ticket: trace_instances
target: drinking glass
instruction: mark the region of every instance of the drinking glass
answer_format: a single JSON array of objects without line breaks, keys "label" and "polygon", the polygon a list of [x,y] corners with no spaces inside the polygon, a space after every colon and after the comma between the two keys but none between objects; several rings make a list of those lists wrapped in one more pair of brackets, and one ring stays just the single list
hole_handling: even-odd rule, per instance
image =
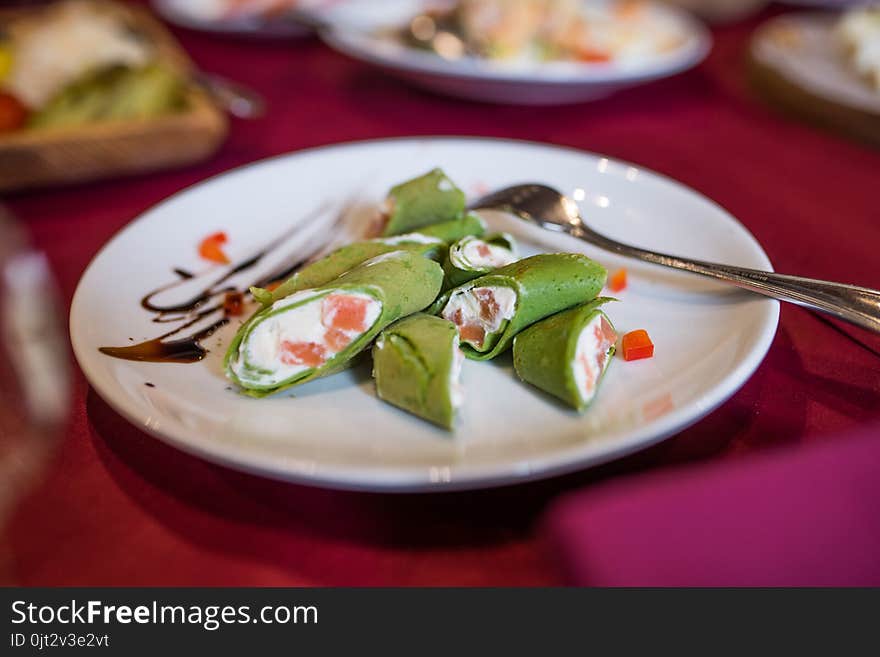
[{"label": "drinking glass", "polygon": [[65,341],[60,330],[56,291],[45,255],[30,247],[22,228],[0,204],[0,584],[12,583],[14,567],[8,527],[12,513],[23,496],[38,482],[53,451],[67,416],[69,397],[69,363]]}]

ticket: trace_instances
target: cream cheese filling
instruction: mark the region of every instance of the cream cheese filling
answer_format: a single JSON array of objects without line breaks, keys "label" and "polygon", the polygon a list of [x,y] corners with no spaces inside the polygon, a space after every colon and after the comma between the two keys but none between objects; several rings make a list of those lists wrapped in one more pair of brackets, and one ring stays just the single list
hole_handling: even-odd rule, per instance
[{"label": "cream cheese filling", "polygon": [[[230,368],[240,380],[259,385],[276,385],[290,378],[321,365],[335,356],[374,325],[382,312],[382,303],[370,296],[346,291],[317,296],[313,291],[303,291],[272,304],[272,312],[281,310],[307,299],[302,305],[284,312],[273,314],[258,323],[239,346],[237,357],[230,364]],[[358,321],[353,324],[348,316],[342,317],[341,303],[355,306]]]},{"label": "cream cheese filling", "polygon": [[486,286],[454,291],[441,314],[444,318],[456,324],[462,341],[469,343],[475,347],[481,347],[486,335],[497,332],[504,321],[511,319],[514,313],[518,294],[511,288],[499,286]]},{"label": "cream cheese filling", "polygon": [[377,238],[371,241],[393,246],[403,244],[411,244],[415,243],[424,244],[441,244],[444,242],[440,239],[419,233],[409,233],[396,236],[383,238]]},{"label": "cream cheese filling", "polygon": [[460,349],[460,341],[458,336],[455,336],[452,347],[452,365],[450,369],[450,400],[454,410],[458,410],[462,405],[464,401],[464,390],[461,381],[461,376],[463,365],[465,358],[464,354]]},{"label": "cream cheese filling", "polygon": [[475,269],[496,269],[515,262],[517,258],[514,252],[510,249],[477,239],[466,241],[460,253],[460,257],[465,264]]},{"label": "cream cheese filling", "polygon": [[599,381],[611,359],[611,351],[615,344],[617,336],[607,319],[601,314],[597,314],[584,328],[578,337],[575,355],[571,365],[578,392],[583,402],[587,403],[595,396]]}]

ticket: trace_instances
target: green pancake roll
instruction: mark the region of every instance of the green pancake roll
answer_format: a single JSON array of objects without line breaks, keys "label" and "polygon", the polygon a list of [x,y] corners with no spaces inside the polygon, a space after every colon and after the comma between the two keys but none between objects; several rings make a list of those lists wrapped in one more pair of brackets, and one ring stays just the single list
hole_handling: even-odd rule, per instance
[{"label": "green pancake roll", "polygon": [[256,300],[264,306],[270,305],[298,291],[322,286],[370,259],[393,251],[410,251],[435,260],[442,260],[447,249],[445,242],[441,238],[415,233],[386,238],[357,242],[343,246],[324,257],[307,265],[295,273],[272,291],[256,287],[250,288],[250,292]]},{"label": "green pancake roll", "polygon": [[298,292],[261,309],[240,328],[227,351],[224,363],[227,376],[248,395],[262,397],[343,370],[355,356],[368,347],[375,337],[390,324],[427,307],[439,293],[443,275],[439,264],[414,252],[394,251],[370,259],[323,286]]},{"label": "green pancake roll", "polygon": [[472,236],[462,238],[450,245],[443,266],[445,276],[444,289],[454,288],[476,278],[513,263],[517,260],[517,246],[512,236],[506,233],[497,233],[483,238]]},{"label": "green pancake roll", "polygon": [[486,225],[483,219],[475,213],[470,212],[455,219],[438,223],[423,227],[418,229],[417,233],[423,235],[431,237],[435,237],[447,243],[450,243],[468,236],[482,237],[486,231]]},{"label": "green pancake roll", "polygon": [[372,348],[373,370],[378,396],[385,401],[428,421],[449,430],[453,428],[457,409],[461,403],[460,376],[464,356],[459,348],[458,332],[454,324],[441,318],[425,314],[416,314],[401,320],[383,331]]},{"label": "green pancake roll", "polygon": [[386,219],[382,235],[389,236],[413,232],[425,226],[457,219],[465,213],[465,194],[438,167],[424,175],[397,185],[390,190],[385,202],[385,214]]},{"label": "green pancake roll", "polygon": [[553,315],[532,325],[518,334],[513,341],[513,360],[515,370],[520,379],[561,400],[578,411],[584,411],[593,399],[615,352],[617,334],[611,322],[599,307],[613,299],[598,298],[590,302]]},{"label": "green pancake roll", "polygon": [[441,316],[453,322],[458,327],[463,350],[468,358],[479,360],[492,359],[509,348],[515,336],[522,330],[551,315],[594,299],[605,284],[607,272],[601,265],[581,254],[556,253],[538,255],[523,259],[478,278],[448,292],[442,304]]},{"label": "green pancake roll", "polygon": [[257,287],[249,288],[253,296],[261,305],[269,305],[300,290],[321,286],[369,259],[396,250],[411,250],[441,263],[447,252],[447,244],[468,236],[482,236],[486,228],[484,221],[475,213],[469,213],[459,218],[425,227],[417,232],[357,242],[343,246],[320,259],[307,265],[292,275],[272,291]]}]

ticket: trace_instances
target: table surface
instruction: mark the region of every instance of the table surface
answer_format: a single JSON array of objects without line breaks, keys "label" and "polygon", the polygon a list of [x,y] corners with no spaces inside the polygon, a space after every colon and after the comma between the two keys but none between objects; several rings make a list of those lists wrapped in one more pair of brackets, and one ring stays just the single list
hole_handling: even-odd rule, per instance
[{"label": "table surface", "polygon": [[[553,480],[491,491],[411,496],[335,492],[267,481],[214,466],[162,444],[127,423],[93,392],[77,369],[73,417],[47,478],[23,504],[11,527],[18,581],[26,585],[544,585],[564,581],[542,533],[543,511],[561,494],[611,478],[698,460],[738,458],[774,447],[792,449],[880,418],[880,341],[854,329],[844,329],[799,308],[784,306],[777,336],[763,365],[732,399],[698,424],[654,448],[612,464]],[[716,47],[706,62],[692,72],[590,104],[542,109],[491,106],[438,97],[409,87],[335,53],[311,38],[291,43],[234,41],[182,31],[176,33],[199,65],[252,86],[266,96],[271,106],[267,117],[253,122],[234,121],[229,141],[211,162],[178,171],[15,196],[6,200],[51,260],[68,307],[80,274],[100,247],[119,229],[149,207],[182,188],[243,163],[292,150],[352,140],[408,135],[479,135],[527,139],[576,147],[635,162],[682,181],[725,206],[755,234],[779,271],[880,287],[880,203],[880,152],[781,117],[754,97],[745,81],[744,59],[750,33],[761,19],[715,30]]]}]

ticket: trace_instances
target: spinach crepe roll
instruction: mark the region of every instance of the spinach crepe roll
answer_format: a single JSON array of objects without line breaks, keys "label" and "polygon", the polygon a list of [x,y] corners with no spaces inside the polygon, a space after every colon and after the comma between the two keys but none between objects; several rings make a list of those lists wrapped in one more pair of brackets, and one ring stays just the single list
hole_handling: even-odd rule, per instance
[{"label": "spinach crepe roll", "polygon": [[607,274],[602,266],[583,255],[561,253],[536,255],[503,267],[490,274],[476,279],[449,292],[440,314],[458,327],[463,349],[467,357],[476,360],[489,360],[507,349],[517,333],[544,318],[595,298],[604,285]]},{"label": "spinach crepe roll", "polygon": [[464,215],[458,218],[426,226],[418,229],[417,233],[429,237],[435,237],[447,243],[453,242],[468,236],[474,236],[479,237],[485,234],[486,229],[486,225],[483,219],[476,214],[471,212]]},{"label": "spinach crepe roll", "polygon": [[611,299],[599,298],[593,301],[559,313],[534,324],[517,335],[513,344],[513,358],[515,371],[522,380],[558,398],[579,411],[583,411],[593,399],[603,376],[614,354],[617,335],[612,323],[599,307]]},{"label": "spinach crepe roll", "polygon": [[481,238],[473,236],[465,237],[451,244],[443,264],[445,274],[444,289],[452,288],[514,262],[517,260],[517,247],[512,236],[505,233],[499,233]]},{"label": "spinach crepe roll", "polygon": [[475,213],[468,213],[460,218],[428,226],[416,232],[358,242],[343,246],[320,259],[307,265],[292,275],[273,291],[253,286],[250,290],[256,300],[263,305],[268,305],[298,291],[323,285],[369,259],[396,250],[410,250],[441,262],[447,251],[447,244],[468,236],[482,236],[486,228],[484,221]]},{"label": "spinach crepe roll", "polygon": [[454,220],[462,216],[465,210],[465,194],[455,186],[442,170],[435,169],[424,175],[391,188],[385,203],[385,222],[382,234],[388,236],[411,232],[428,225]]},{"label": "spinach crepe roll", "polygon": [[324,286],[298,292],[261,309],[240,328],[226,354],[225,365],[227,376],[252,396],[260,397],[342,370],[351,359],[367,347],[384,328],[396,320],[424,309],[436,298],[442,282],[442,270],[439,264],[412,252],[396,251],[372,258]]},{"label": "spinach crepe roll", "polygon": [[324,257],[303,267],[272,291],[255,287],[250,290],[255,299],[263,305],[269,305],[298,291],[322,286],[370,259],[383,254],[401,250],[410,251],[434,259],[441,259],[446,251],[446,245],[442,239],[417,233],[410,234],[353,243],[343,246]]},{"label": "spinach crepe roll", "polygon": [[373,346],[373,372],[379,397],[389,403],[445,428],[452,430],[457,409],[461,402],[460,375],[464,356],[460,349],[457,329],[451,322],[431,315],[419,314],[398,321],[382,333]]}]

